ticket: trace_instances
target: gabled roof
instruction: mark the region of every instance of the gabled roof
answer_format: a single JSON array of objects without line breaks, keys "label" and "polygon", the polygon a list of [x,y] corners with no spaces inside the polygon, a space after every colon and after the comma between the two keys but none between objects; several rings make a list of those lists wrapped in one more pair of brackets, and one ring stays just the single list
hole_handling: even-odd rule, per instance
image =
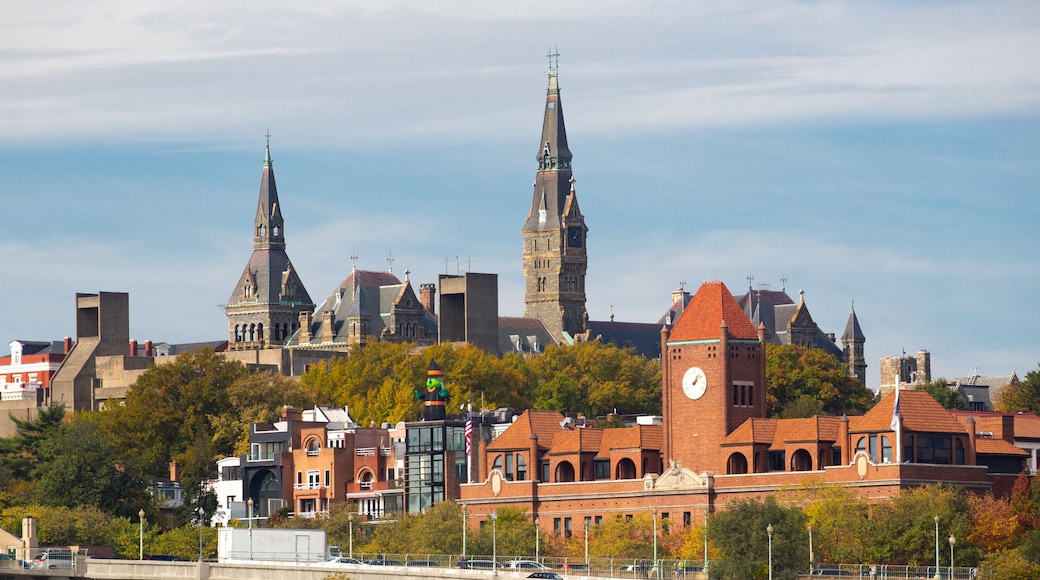
[{"label": "gabled roof", "polygon": [[643,323],[608,321],[589,321],[587,326],[590,338],[614,345],[620,348],[632,347],[642,356],[651,360],[659,358],[661,353],[661,325],[653,323]]},{"label": "gabled roof", "polygon": [[604,429],[598,457],[606,459],[612,452],[636,450],[641,451],[660,451],[663,441],[663,425],[636,425],[629,427]]},{"label": "gabled roof", "polygon": [[593,428],[577,428],[577,429],[558,431],[554,436],[549,451],[553,454],[588,453],[598,453],[601,449],[604,430]]},{"label": "gabled roof", "polygon": [[752,418],[747,420],[727,436],[719,443],[723,445],[760,444],[772,444],[774,440],[777,429],[777,420],[764,418]]},{"label": "gabled roof", "polygon": [[840,421],[839,417],[818,415],[813,417],[802,419],[793,419],[790,421],[799,421],[798,426],[787,434],[784,440],[785,443],[824,441],[835,442],[838,437],[838,429]]},{"label": "gabled roof", "polygon": [[672,328],[669,340],[675,342],[682,341],[718,339],[720,335],[720,326],[724,321],[728,328],[728,337],[734,339],[758,340],[758,334],[725,285],[720,280],[703,283]]},{"label": "gabled roof", "polygon": [[[907,390],[900,390],[900,410],[904,430],[927,433],[965,433],[965,427],[925,391]],[[864,415],[860,417],[850,417],[850,432],[878,431],[890,431],[895,395],[894,391],[886,396]]]},{"label": "gabled roof", "polygon": [[555,434],[565,431],[561,424],[565,417],[556,411],[536,410],[528,410],[522,414],[500,435],[488,445],[488,450],[529,449],[531,444],[530,439],[532,433],[537,434],[538,438],[538,447],[544,450],[549,449]]},{"label": "gabled roof", "polygon": [[529,353],[541,353],[549,344],[556,344],[555,340],[542,321],[536,318],[510,317],[499,317],[498,321],[499,335],[499,352],[504,353],[512,352]]}]

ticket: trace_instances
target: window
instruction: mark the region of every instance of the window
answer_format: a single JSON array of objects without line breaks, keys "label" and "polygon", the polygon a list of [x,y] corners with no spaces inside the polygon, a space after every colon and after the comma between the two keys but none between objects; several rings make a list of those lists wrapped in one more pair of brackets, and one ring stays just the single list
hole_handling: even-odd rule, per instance
[{"label": "window", "polygon": [[683,513],[683,524],[686,528],[690,526],[692,521],[691,516],[691,512],[686,511],[684,512]]},{"label": "window", "polygon": [[951,464],[953,459],[951,445],[951,436],[933,436],[917,435],[917,463],[926,463],[946,465]]},{"label": "window", "polygon": [[324,486],[326,487],[330,487],[330,478],[331,474],[330,470],[325,470],[324,473]]},{"label": "window", "polygon": [[594,521],[596,525],[600,525],[602,522],[602,516],[598,515],[594,517]]},{"label": "window", "polygon": [[503,470],[503,455],[496,455],[492,466],[492,470]]},{"label": "window", "polygon": [[516,481],[522,481],[526,480],[527,471],[526,466],[526,462],[523,456],[519,452],[516,456]]},{"label": "window", "polygon": [[547,460],[540,463],[541,471],[540,481],[545,482],[550,482],[550,464]]},{"label": "window", "polygon": [[564,520],[564,533],[566,538],[570,539],[572,536],[572,518],[566,517]]},{"label": "window", "polygon": [[610,479],[610,460],[595,460],[595,479],[598,480]]},{"label": "window", "polygon": [[785,451],[770,451],[768,455],[769,465],[769,471],[785,471]]},{"label": "window", "polygon": [[513,462],[514,456],[511,452],[505,455],[505,477],[507,481],[511,481],[514,479],[513,466]]},{"label": "window", "polygon": [[561,532],[561,518],[554,518],[553,523],[553,527],[555,535],[559,536]]},{"label": "window", "polygon": [[307,473],[307,489],[315,489],[320,487],[320,472],[317,470],[309,470]]}]

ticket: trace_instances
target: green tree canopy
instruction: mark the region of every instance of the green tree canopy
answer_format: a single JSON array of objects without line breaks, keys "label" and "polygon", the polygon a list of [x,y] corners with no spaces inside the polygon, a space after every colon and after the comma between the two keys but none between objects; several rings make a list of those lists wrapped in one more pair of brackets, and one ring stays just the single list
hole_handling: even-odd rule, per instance
[{"label": "green tree canopy", "polygon": [[967,410],[969,407],[968,402],[962,394],[955,389],[949,388],[946,378],[942,378],[916,386],[915,390],[928,392],[932,397],[946,409],[955,410]]},{"label": "green tree canopy", "polygon": [[661,410],[661,373],[658,361],[649,361],[630,348],[619,348],[596,340],[569,345],[549,345],[542,354],[524,359],[529,392],[534,408],[567,412],[580,412],[589,417],[601,417],[611,413],[623,414],[659,414]]},{"label": "green tree canopy", "polygon": [[874,393],[855,378],[849,376],[847,368],[834,357],[823,350],[792,345],[776,345],[766,344],[767,411],[770,417],[789,418],[811,416],[821,412],[828,415],[861,414],[873,405]]},{"label": "green tree canopy", "polygon": [[995,406],[997,410],[1004,412],[1021,412],[1032,413],[1040,415],[1040,362],[1038,368],[1027,372],[1024,378],[1017,384],[1005,386],[1001,391]]},{"label": "green tree canopy", "polygon": [[808,544],[807,520],[806,515],[800,508],[780,506],[771,494],[762,502],[752,500],[735,502],[709,519],[708,530],[710,542],[718,548],[720,556],[710,564],[711,577],[737,580],[766,577],[768,569],[769,526],[772,526],[772,549],[773,577],[779,579],[792,579],[796,577],[796,570],[808,569],[808,555],[805,548]]}]

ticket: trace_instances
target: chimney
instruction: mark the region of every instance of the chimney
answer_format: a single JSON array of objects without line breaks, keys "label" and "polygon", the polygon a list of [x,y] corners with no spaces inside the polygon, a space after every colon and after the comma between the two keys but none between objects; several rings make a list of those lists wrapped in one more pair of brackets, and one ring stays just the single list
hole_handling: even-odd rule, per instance
[{"label": "chimney", "polygon": [[299,341],[301,344],[310,343],[312,339],[311,330],[311,314],[308,312],[302,312],[299,314],[300,332],[300,336]]},{"label": "chimney", "polygon": [[144,345],[145,349],[144,356],[149,357],[154,357],[154,346],[152,340],[146,340]]},{"label": "chimney", "polygon": [[335,313],[332,311],[326,311],[322,313],[322,332],[321,341],[325,343],[329,343],[333,342],[335,321]]},{"label": "chimney", "polygon": [[169,477],[171,481],[175,482],[179,482],[179,465],[177,461],[171,461],[169,464]]},{"label": "chimney", "polygon": [[420,284],[420,301],[425,308],[432,314],[435,314],[435,301],[436,291],[435,284],[430,283]]},{"label": "chimney", "polygon": [[69,337],[64,337],[63,346],[63,350],[64,354],[68,354],[71,350],[73,345],[72,339]]},{"label": "chimney", "polygon": [[131,339],[129,343],[129,356],[137,356],[137,349],[138,345],[137,340]]}]

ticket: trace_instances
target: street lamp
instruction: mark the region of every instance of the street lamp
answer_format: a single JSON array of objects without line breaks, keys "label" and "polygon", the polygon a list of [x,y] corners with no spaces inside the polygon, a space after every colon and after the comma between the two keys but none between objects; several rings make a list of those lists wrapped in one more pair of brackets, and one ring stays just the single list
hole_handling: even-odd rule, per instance
[{"label": "street lamp", "polygon": [[948,539],[950,547],[950,578],[953,578],[954,558],[954,548],[956,540],[952,532]]},{"label": "street lamp", "polygon": [[493,575],[497,575],[497,510],[492,512],[491,517],[493,524],[493,558],[492,563]]},{"label": "street lamp", "polygon": [[939,533],[938,529],[939,521],[939,516],[935,515],[933,519],[935,526],[935,573],[934,577],[936,580],[940,580],[939,563]]},{"label": "street lamp", "polygon": [[247,502],[248,509],[249,547],[249,560],[253,560],[253,540],[252,536],[253,518],[253,507],[254,503],[252,498],[250,497]]},{"label": "street lamp", "polygon": [[812,537],[813,527],[811,524],[808,526],[809,542],[809,569],[810,575],[812,575],[813,569],[813,562],[814,558],[813,547],[813,539]]},{"label": "street lamp", "polygon": [[461,505],[462,519],[462,536],[463,538],[461,559],[464,561],[466,557],[467,551],[467,509],[466,505]]},{"label": "street lamp", "polygon": [[348,554],[351,559],[353,556],[353,526],[354,516],[353,512],[348,514],[349,535]]},{"label": "street lamp", "polygon": [[658,563],[657,531],[657,507],[651,509],[653,517],[653,561],[655,576],[659,576]]},{"label": "street lamp", "polygon": [[199,561],[202,562],[203,560],[203,522],[205,514],[203,506],[201,504],[198,506],[199,518]]},{"label": "street lamp", "polygon": [[139,512],[139,522],[140,526],[139,545],[139,559],[143,561],[143,529],[145,512],[142,508]]},{"label": "street lamp", "polygon": [[767,524],[768,548],[768,576],[769,580],[772,580],[773,576],[772,556],[771,541],[773,531],[773,527],[770,523],[768,526]]},{"label": "street lamp", "polygon": [[708,569],[708,511],[709,510],[705,509],[704,516],[704,554],[703,558],[704,564],[703,563],[704,572],[707,573]]},{"label": "street lamp", "polygon": [[584,519],[585,543],[585,563],[587,567],[589,563],[589,529],[590,523],[589,519]]},{"label": "street lamp", "polygon": [[540,561],[540,521],[538,517],[534,517],[534,523],[536,530],[536,561]]}]

